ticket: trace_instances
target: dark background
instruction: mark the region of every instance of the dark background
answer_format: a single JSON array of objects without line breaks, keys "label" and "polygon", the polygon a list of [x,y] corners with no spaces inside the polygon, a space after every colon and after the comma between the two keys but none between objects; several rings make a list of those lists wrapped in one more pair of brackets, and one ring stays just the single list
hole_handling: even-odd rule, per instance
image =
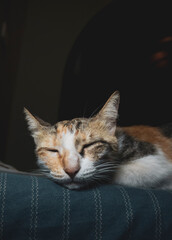
[{"label": "dark background", "polygon": [[20,170],[31,170],[36,168],[33,141],[29,135],[23,113],[23,106],[27,107],[32,113],[51,123],[61,120],[84,116],[88,117],[100,108],[115,90],[119,90],[121,94],[118,125],[125,126],[135,124],[147,124],[155,126],[167,123],[172,121],[171,106],[172,52],[172,16],[169,2],[163,1],[156,2],[152,1],[147,2],[143,1],[77,0],[56,1],[34,0],[5,0],[0,2],[0,26],[1,30],[0,47],[0,106],[1,112],[0,125],[1,129],[0,140],[0,160],[6,163],[11,164]]}]

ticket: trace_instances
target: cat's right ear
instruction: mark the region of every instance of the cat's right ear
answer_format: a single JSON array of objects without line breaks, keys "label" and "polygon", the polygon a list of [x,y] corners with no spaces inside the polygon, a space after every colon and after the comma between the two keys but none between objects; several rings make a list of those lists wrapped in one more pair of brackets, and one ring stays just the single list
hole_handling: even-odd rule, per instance
[{"label": "cat's right ear", "polygon": [[32,136],[33,136],[38,132],[40,132],[45,126],[49,126],[51,125],[45,122],[41,119],[32,115],[25,107],[24,109],[25,117],[28,124],[28,127],[31,132]]},{"label": "cat's right ear", "polygon": [[107,129],[111,135],[114,135],[116,128],[116,123],[118,115],[118,110],[120,99],[120,95],[119,91],[115,91],[109,98],[103,107],[96,116],[96,118],[97,118],[104,122],[105,125]]}]

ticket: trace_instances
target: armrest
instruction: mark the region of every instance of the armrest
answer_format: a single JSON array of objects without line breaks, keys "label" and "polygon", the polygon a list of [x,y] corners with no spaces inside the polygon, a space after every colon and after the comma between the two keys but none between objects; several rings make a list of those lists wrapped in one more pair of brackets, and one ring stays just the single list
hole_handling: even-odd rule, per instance
[{"label": "armrest", "polygon": [[64,188],[46,178],[38,176],[4,172],[0,172],[0,239],[16,240],[33,239],[49,240],[62,239],[78,239],[113,240],[130,239],[135,240],[172,239],[172,192],[168,192],[163,190],[147,190],[111,185],[102,186],[88,190],[74,191]]}]

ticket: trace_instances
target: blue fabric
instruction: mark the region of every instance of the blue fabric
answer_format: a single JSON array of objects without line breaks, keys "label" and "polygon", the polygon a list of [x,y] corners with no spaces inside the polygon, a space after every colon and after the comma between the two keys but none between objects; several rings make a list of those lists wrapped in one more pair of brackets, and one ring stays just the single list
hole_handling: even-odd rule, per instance
[{"label": "blue fabric", "polygon": [[78,240],[76,239],[88,240],[172,240],[172,192],[157,190],[145,190],[112,185],[102,186],[93,189],[78,191],[68,190],[45,178],[33,176],[0,172],[0,239],[9,240],[23,240],[27,239],[32,240],[58,240]]}]

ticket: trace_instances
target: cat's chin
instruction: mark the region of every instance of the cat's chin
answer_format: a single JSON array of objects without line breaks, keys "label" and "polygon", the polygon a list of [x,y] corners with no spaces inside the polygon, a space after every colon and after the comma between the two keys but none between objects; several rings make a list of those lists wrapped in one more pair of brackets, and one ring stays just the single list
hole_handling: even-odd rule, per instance
[{"label": "cat's chin", "polygon": [[85,187],[85,185],[81,183],[76,183],[72,182],[70,183],[64,184],[65,187],[71,190],[79,190]]}]

